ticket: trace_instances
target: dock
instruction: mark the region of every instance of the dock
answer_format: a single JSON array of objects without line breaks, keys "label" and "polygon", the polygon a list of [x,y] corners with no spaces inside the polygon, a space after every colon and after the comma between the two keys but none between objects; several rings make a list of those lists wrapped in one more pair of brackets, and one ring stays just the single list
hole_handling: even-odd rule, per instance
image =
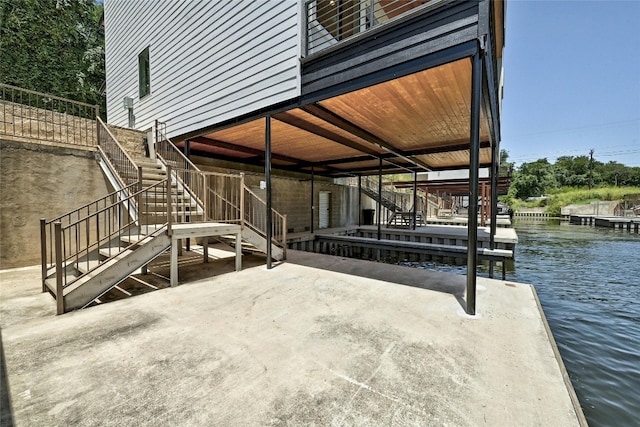
[{"label": "dock", "polygon": [[586,225],[604,228],[608,228],[626,231],[631,233],[640,234],[640,217],[630,217],[608,216],[589,215],[571,214],[569,217],[570,224],[581,225]]},{"label": "dock", "polygon": [[210,277],[218,261],[180,266],[184,284],[58,316],[48,294],[40,293],[39,267],[0,271],[0,323],[12,417],[15,425],[270,425],[540,425],[571,426],[586,425],[534,291],[531,285],[478,278],[477,316],[467,316],[463,308],[465,276],[289,250],[288,261],[269,271],[257,255],[243,256],[243,271],[234,272],[233,251],[226,262],[228,273]]},{"label": "dock", "polygon": [[[427,224],[426,226],[416,227],[416,230],[393,228],[381,228],[379,240],[377,226],[357,226],[338,228],[320,229],[313,233],[292,233],[288,235],[287,245],[291,249],[380,261],[397,259],[418,262],[427,260],[462,265],[466,259],[467,241],[467,227],[460,225]],[[504,275],[506,262],[513,260],[518,238],[514,228],[497,227],[496,231],[494,251],[490,247],[490,227],[478,227],[478,259],[501,262]]]}]

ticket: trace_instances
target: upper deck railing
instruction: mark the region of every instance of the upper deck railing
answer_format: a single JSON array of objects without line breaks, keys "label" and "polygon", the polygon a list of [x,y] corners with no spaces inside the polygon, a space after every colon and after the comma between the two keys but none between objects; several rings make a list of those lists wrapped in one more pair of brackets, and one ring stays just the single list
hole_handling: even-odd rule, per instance
[{"label": "upper deck railing", "polygon": [[304,5],[303,15],[305,30],[303,57],[310,56],[352,39],[379,26],[394,22],[419,11],[431,9],[444,0],[307,0]]},{"label": "upper deck railing", "polygon": [[53,143],[69,144],[74,146],[95,147],[97,143],[96,119],[99,115],[99,106],[92,105],[0,83],[0,135],[8,139],[31,140]]}]

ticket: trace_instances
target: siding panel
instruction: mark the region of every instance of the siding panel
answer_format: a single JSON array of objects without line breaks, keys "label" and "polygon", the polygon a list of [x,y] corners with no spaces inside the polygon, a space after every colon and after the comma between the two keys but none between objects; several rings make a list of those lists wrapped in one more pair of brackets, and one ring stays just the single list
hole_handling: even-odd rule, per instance
[{"label": "siding panel", "polygon": [[[105,0],[107,96],[108,122],[118,126],[128,126],[127,112],[123,107],[123,97],[134,98],[134,112],[138,130],[151,127],[155,119],[167,122],[169,136],[176,136],[300,96],[300,75],[299,54],[300,50],[299,21],[300,4],[298,0],[269,0],[262,2],[243,0],[231,2],[209,2],[164,0],[132,2],[127,0]],[[151,94],[142,99],[138,99],[138,55],[146,46],[150,46]]]}]

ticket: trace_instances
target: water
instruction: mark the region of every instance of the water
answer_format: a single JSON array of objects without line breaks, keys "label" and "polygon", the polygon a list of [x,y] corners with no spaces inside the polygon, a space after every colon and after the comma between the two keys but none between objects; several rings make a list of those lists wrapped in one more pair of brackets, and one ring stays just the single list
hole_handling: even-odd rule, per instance
[{"label": "water", "polygon": [[[640,426],[640,235],[625,232],[572,225],[555,221],[535,222],[519,221],[515,225],[519,240],[513,266],[507,270],[507,280],[534,284],[549,324],[586,417],[591,426]],[[422,263],[402,263],[421,267],[466,275],[466,266],[449,266],[426,262]],[[486,276],[486,265],[479,266],[479,275]],[[497,268],[496,277],[500,275]]]},{"label": "water", "polygon": [[593,426],[640,426],[640,236],[625,232],[572,225],[556,222],[530,223],[521,221],[514,224],[520,240],[516,248],[515,271],[507,275],[510,280],[534,284],[568,372],[588,422]]}]

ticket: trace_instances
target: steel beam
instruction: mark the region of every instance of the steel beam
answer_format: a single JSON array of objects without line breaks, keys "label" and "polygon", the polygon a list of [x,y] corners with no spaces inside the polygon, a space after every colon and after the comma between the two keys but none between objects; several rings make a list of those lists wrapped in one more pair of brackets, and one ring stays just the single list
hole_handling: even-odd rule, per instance
[{"label": "steel beam", "polygon": [[314,191],[314,186],[315,174],[314,169],[312,166],[311,173],[311,193],[310,197],[311,209],[310,216],[311,214],[311,220],[310,231],[313,235],[314,231],[314,220],[315,222],[314,213],[315,207],[314,202],[315,204]]},{"label": "steel beam", "polygon": [[479,48],[472,57],[472,75],[471,104],[470,133],[469,190],[468,233],[466,301],[466,313],[469,315],[476,315],[476,293],[477,271],[477,231],[479,167],[480,135],[480,126],[483,77],[482,60]]},{"label": "steel beam", "polygon": [[379,163],[378,184],[378,188],[377,211],[377,239],[380,240],[381,238],[381,202],[382,180],[382,159],[379,159]]},{"label": "steel beam", "polygon": [[266,243],[267,269],[272,269],[272,247],[271,243],[272,239],[272,198],[271,175],[271,116],[267,115],[265,118],[265,150],[264,154],[265,158],[265,170],[266,192]]},{"label": "steel beam", "polygon": [[[495,249],[495,237],[497,230],[497,209],[498,187],[499,159],[499,144],[494,142],[492,149],[492,162],[491,175],[490,198],[490,207],[491,217],[490,222],[490,249]],[[489,277],[493,279],[494,273],[494,265],[493,261],[490,261],[489,268]]]},{"label": "steel beam", "polygon": [[417,172],[414,172],[413,191],[413,209],[412,213],[413,223],[412,229],[414,230],[416,229],[417,215]]}]

